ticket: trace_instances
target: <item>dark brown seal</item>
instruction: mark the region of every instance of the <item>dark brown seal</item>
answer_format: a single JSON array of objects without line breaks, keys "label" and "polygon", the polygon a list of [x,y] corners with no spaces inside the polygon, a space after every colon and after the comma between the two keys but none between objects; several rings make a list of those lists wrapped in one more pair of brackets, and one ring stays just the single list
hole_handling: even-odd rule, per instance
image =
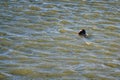
[{"label": "dark brown seal", "polygon": [[84,29],[80,30],[78,34],[81,36],[86,37],[87,37],[86,31],[87,30]]}]

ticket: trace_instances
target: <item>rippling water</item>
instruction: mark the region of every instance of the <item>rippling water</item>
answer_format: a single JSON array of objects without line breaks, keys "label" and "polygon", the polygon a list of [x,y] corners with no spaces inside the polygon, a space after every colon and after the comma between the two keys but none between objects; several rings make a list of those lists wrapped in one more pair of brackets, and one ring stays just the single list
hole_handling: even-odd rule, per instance
[{"label": "rippling water", "polygon": [[[0,3],[0,80],[120,80],[120,0],[1,0]],[[89,38],[83,38],[78,35],[79,30],[85,28],[88,34],[89,34]]]}]

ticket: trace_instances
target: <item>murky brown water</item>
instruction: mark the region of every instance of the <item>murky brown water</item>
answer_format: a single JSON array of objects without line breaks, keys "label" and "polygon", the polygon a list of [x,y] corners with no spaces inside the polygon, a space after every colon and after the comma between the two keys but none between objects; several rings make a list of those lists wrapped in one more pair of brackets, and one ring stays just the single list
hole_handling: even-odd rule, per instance
[{"label": "murky brown water", "polygon": [[[120,0],[2,0],[0,3],[0,80],[120,80]],[[81,28],[85,28],[88,34],[89,34],[89,38],[82,38],[77,34]]]}]

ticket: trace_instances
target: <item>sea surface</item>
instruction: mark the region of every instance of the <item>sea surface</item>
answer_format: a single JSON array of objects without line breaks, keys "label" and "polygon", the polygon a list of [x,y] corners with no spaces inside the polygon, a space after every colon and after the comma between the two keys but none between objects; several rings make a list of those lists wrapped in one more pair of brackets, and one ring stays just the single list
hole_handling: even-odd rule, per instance
[{"label": "sea surface", "polygon": [[[120,80],[120,0],[1,0],[0,3],[0,80]],[[86,38],[79,36],[78,33],[81,29],[85,29],[89,37]]]}]

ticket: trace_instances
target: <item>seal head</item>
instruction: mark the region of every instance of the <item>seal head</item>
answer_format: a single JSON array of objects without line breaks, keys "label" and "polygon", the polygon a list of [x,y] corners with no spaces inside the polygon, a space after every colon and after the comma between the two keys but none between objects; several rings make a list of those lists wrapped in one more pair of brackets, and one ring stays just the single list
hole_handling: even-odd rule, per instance
[{"label": "seal head", "polygon": [[81,30],[80,30],[78,34],[81,36],[87,37],[86,31],[87,30],[83,29]]}]

